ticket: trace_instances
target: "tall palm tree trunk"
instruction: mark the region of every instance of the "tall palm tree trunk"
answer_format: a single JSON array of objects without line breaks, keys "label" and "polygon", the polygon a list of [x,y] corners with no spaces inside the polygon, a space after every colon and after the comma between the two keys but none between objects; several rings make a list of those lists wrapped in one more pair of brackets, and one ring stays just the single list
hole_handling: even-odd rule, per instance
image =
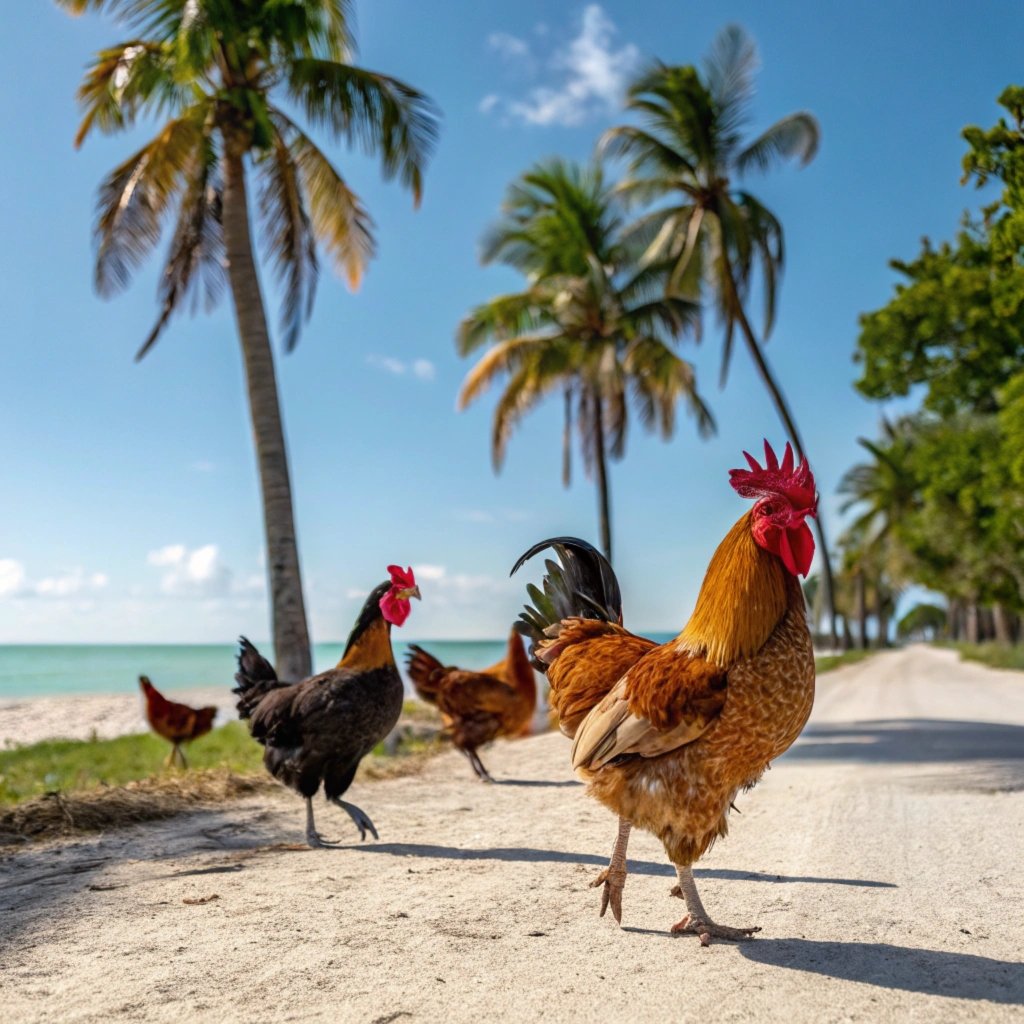
[{"label": "tall palm tree trunk", "polygon": [[[805,454],[802,442],[790,410],[779,386],[772,373],[745,313],[730,270],[726,274],[736,315],[748,349],[763,382],[766,387],[799,458],[803,459]],[[814,521],[821,548],[822,570],[829,610],[831,639],[833,648],[838,646],[836,622],[835,588],[829,550],[820,509]]]},{"label": "tall palm tree trunk", "polygon": [[600,536],[602,549],[608,561],[612,564],[612,546],[610,516],[610,497],[604,434],[603,405],[599,394],[593,393],[594,411],[593,419],[594,439],[594,453],[598,495]]},{"label": "tall palm tree trunk", "polygon": [[229,279],[245,367],[249,405],[262,494],[276,670],[281,679],[294,681],[312,674],[311,650],[302,589],[287,454],[277,390],[275,370],[260,287],[252,251],[243,156],[228,152],[224,159],[223,227],[226,247]]},{"label": "tall palm tree trunk", "polygon": [[858,630],[857,645],[859,649],[864,650],[868,648],[866,588],[865,575],[863,569],[858,568],[855,575],[855,614],[857,618]]}]

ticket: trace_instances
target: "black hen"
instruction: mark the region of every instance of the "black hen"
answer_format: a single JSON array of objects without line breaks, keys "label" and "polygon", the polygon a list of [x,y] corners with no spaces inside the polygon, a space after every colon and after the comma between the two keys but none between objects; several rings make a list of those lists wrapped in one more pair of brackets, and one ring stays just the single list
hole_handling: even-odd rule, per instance
[{"label": "black hen", "polygon": [[335,668],[293,684],[280,681],[271,665],[246,638],[241,638],[236,678],[237,709],[241,719],[250,719],[252,736],[265,746],[264,764],[274,777],[303,795],[307,804],[306,838],[310,846],[329,846],[316,831],[311,800],[322,784],[326,798],[349,813],[364,840],[367,831],[379,838],[372,821],[359,807],[341,798],[352,782],[360,760],[390,732],[400,717],[404,695],[403,684],[393,656],[390,634],[391,624],[402,625],[409,612],[409,597],[420,597],[411,572],[391,566],[392,580],[379,585],[368,597],[348,641],[342,660]]}]

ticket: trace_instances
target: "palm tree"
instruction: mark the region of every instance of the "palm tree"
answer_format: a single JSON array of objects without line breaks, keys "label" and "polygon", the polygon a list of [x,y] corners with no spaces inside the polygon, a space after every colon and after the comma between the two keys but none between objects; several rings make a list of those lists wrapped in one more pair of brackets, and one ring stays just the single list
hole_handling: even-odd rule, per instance
[{"label": "palm tree", "polygon": [[[735,180],[753,172],[765,172],[784,159],[795,158],[806,165],[816,153],[820,136],[816,119],[803,111],[780,119],[752,140],[744,138],[758,60],[754,44],[738,26],[729,26],[720,33],[705,61],[703,74],[692,66],[666,66],[658,62],[642,73],[629,89],[626,107],[639,116],[640,124],[614,127],[603,136],[602,149],[629,160],[628,176],[619,189],[632,202],[660,204],[633,224],[634,234],[648,243],[646,259],[668,260],[672,267],[668,280],[670,291],[698,300],[704,290],[710,291],[725,333],[720,378],[725,384],[737,328],[800,458],[805,448],[780,386],[771,371],[762,347],[774,323],[777,285],[784,257],[782,224],[751,192],[736,187]],[[752,282],[759,269],[765,306],[762,340],[758,339],[747,312]],[[835,611],[834,584],[821,515],[815,522],[822,550],[822,571],[830,613]]]},{"label": "palm tree", "polygon": [[463,409],[500,378],[508,378],[494,413],[491,448],[495,470],[501,469],[510,437],[523,417],[548,394],[561,392],[564,401],[563,480],[568,484],[572,427],[577,428],[587,471],[597,479],[601,544],[610,560],[612,551],[608,460],[624,456],[631,404],[647,430],[673,436],[677,403],[686,402],[702,434],[714,430],[711,416],[697,392],[693,366],[678,356],[672,347],[696,316],[692,303],[664,292],[665,266],[636,263],[637,250],[622,239],[622,213],[597,164],[586,168],[556,160],[535,166],[509,187],[502,218],[485,236],[483,261],[499,261],[523,272],[529,281],[525,291],[496,297],[471,311],[460,326],[456,344],[463,357],[490,345],[466,377],[457,402]]},{"label": "palm tree", "polygon": [[157,340],[173,314],[188,304],[214,305],[227,283],[231,291],[244,362],[261,485],[277,670],[284,679],[308,676],[312,667],[297,548],[288,464],[273,359],[250,228],[249,176],[255,177],[264,258],[271,263],[283,289],[282,326],[285,350],[293,349],[312,306],[318,271],[317,245],[322,245],[354,289],[374,253],[373,222],[357,195],[289,111],[300,110],[314,127],[380,156],[384,177],[398,176],[419,204],[423,169],[435,136],[436,119],[428,99],[397,79],[351,65],[354,49],[348,0],[57,0],[70,13],[105,12],[132,31],[132,38],[97,53],[77,94],[84,113],[76,146],[93,130],[116,134],[146,117],[167,120],[151,140],[111,172],[99,189],[96,227],[96,288],[105,298],[123,289],[158,243],[168,222],[173,226],[158,289],[160,316],[135,357],[140,360]]}]

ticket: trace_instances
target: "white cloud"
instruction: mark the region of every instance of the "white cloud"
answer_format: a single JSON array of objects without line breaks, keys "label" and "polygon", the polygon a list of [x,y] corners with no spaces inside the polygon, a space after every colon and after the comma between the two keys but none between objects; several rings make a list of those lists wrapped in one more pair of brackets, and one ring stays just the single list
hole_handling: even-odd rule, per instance
[{"label": "white cloud", "polygon": [[481,100],[478,105],[479,111],[484,114],[488,114],[492,110],[500,103],[500,97],[496,94],[486,94]]},{"label": "white cloud", "polygon": [[76,567],[51,576],[34,581],[29,579],[23,565],[15,559],[0,559],[0,597],[34,597],[59,599],[103,589],[109,582],[107,575],[101,572],[88,572],[81,567]]},{"label": "white cloud", "polygon": [[394,375],[403,375],[409,373],[421,380],[433,380],[436,374],[436,369],[433,363],[426,359],[418,358],[408,362],[393,357],[370,354],[366,358],[367,364]]},{"label": "white cloud", "polygon": [[[597,113],[617,110],[630,75],[640,61],[640,51],[631,43],[615,49],[613,43],[617,28],[599,4],[590,4],[584,8],[578,34],[565,44],[556,48],[547,64],[557,81],[534,86],[523,99],[501,101],[499,97],[487,96],[479,107],[485,114],[499,107],[510,116],[529,125],[577,125]],[[493,47],[493,40],[498,32],[488,39]]]},{"label": "white cloud", "polygon": [[442,579],[445,575],[446,569],[442,566],[427,564],[413,566],[414,575],[418,581],[436,581]]},{"label": "white cloud", "polygon": [[508,33],[499,31],[490,34],[487,41],[489,47],[508,59],[525,58],[529,56],[530,50],[529,45],[526,41]]},{"label": "white cloud", "polygon": [[367,590],[358,588],[348,588],[345,592],[345,597],[350,600],[357,599],[365,599],[369,593]]},{"label": "white cloud", "polygon": [[13,559],[0,559],[0,596],[10,596],[18,594],[24,585],[25,577],[25,570],[21,563]]},{"label": "white cloud", "polygon": [[215,463],[205,460],[197,460],[190,465],[190,469],[196,472],[203,473],[211,473],[215,471],[216,467]]},{"label": "white cloud", "polygon": [[151,565],[165,569],[159,585],[162,592],[169,595],[186,595],[208,597],[222,596],[233,590],[233,574],[221,558],[217,544],[208,544],[189,551],[183,544],[174,544],[149,552],[146,561]]}]

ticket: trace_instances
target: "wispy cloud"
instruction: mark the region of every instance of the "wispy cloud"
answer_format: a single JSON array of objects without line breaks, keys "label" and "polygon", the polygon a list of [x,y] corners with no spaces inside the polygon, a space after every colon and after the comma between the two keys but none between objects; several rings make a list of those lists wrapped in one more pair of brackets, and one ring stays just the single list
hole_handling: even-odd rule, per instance
[{"label": "wispy cloud", "polygon": [[179,596],[220,597],[231,592],[234,584],[233,573],[223,560],[216,544],[208,544],[191,550],[182,544],[173,544],[148,552],[147,563],[164,570],[158,587],[165,594]]},{"label": "wispy cloud", "polygon": [[217,467],[212,461],[202,460],[198,460],[190,464],[190,468],[192,471],[206,474],[213,473]]},{"label": "wispy cloud", "polygon": [[530,57],[530,47],[526,41],[509,33],[499,31],[489,34],[487,42],[489,47],[505,57],[511,59],[526,58]]},{"label": "wispy cloud", "polygon": [[[636,46],[628,43],[616,48],[614,44],[617,28],[599,4],[590,4],[584,8],[577,34],[567,41],[557,45],[537,73],[552,79],[531,87],[524,98],[505,99],[495,94],[486,95],[479,105],[480,111],[486,114],[499,110],[509,117],[533,126],[576,125],[597,114],[616,110],[620,103],[630,75],[640,62],[640,53]],[[487,44],[510,60],[522,62],[533,61],[529,44],[505,33],[492,33]]]},{"label": "wispy cloud", "polygon": [[374,354],[369,354],[366,358],[367,364],[397,376],[408,374],[425,381],[433,380],[436,375],[436,368],[431,361],[421,358],[405,361],[393,357]]},{"label": "wispy cloud", "polygon": [[23,564],[15,559],[0,559],[0,597],[23,598],[35,597],[57,599],[71,597],[101,590],[107,586],[109,579],[104,572],[90,572],[81,567],[70,568],[57,574],[34,580],[30,579]]}]

